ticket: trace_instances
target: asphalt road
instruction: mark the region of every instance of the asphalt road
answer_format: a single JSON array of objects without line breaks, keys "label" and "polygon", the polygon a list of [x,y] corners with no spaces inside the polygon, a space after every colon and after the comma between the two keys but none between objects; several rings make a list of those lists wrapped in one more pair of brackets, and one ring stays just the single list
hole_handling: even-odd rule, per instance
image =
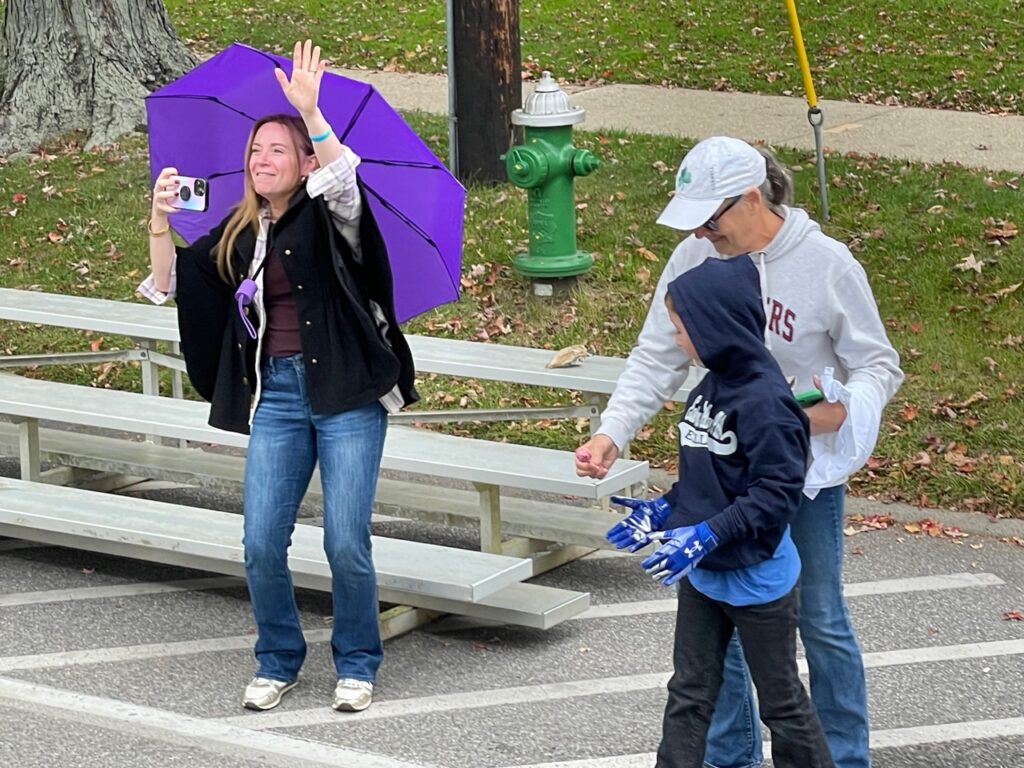
[{"label": "asphalt road", "polygon": [[[338,714],[328,708],[333,684],[329,651],[329,601],[325,595],[303,592],[300,603],[312,643],[299,685],[273,713],[247,713],[237,701],[253,669],[250,647],[255,633],[243,584],[216,575],[0,539],[0,765],[22,768],[90,768],[294,766],[500,768],[650,768],[659,737],[674,615],[670,592],[649,583],[633,557],[593,555],[538,578],[541,583],[592,592],[594,606],[588,614],[547,631],[473,624],[450,617],[387,642],[374,706],[362,714]],[[1004,620],[1005,612],[1024,611],[1024,546],[978,534],[956,540],[910,535],[900,527],[848,537],[847,589],[868,670],[875,768],[1019,768],[1024,765],[1024,621]],[[470,535],[426,525],[384,521],[374,532],[472,546]],[[237,498],[205,494],[211,506],[237,507]]]}]

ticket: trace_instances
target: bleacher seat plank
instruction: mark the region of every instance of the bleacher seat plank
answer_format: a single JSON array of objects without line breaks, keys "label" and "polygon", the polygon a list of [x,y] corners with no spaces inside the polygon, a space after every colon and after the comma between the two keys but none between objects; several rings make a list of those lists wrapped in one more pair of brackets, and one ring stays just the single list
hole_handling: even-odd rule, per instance
[{"label": "bleacher seat plank", "polygon": [[[243,575],[242,517],[230,513],[0,477],[0,535],[38,541],[235,575]],[[426,608],[415,597],[424,594],[442,601],[476,602],[533,575],[529,560],[423,543],[373,536],[372,540],[378,585],[385,602],[401,602]],[[289,564],[298,581],[311,586],[329,584],[330,571],[323,552],[322,529],[306,525],[297,525],[289,554]]]},{"label": "bleacher seat plank", "polygon": [[[186,449],[96,435],[67,432],[63,430],[43,429],[39,431],[42,461],[90,470],[150,478],[228,492],[240,492],[245,458],[236,454],[217,453],[197,448]],[[614,548],[603,538],[607,529],[622,517],[618,514],[590,507],[582,507],[539,500],[505,496],[502,500],[502,531],[507,535],[554,541],[596,548]],[[380,477],[377,488],[376,511],[386,515],[455,526],[479,525],[480,509],[476,492],[428,483]],[[15,425],[0,423],[0,454],[16,455],[18,447]],[[307,498],[315,501],[321,498],[319,471],[314,471]]]},{"label": "bleacher seat plank", "polygon": [[[555,351],[509,345],[413,335],[406,336],[412,350],[417,371],[427,373],[492,380],[605,395],[610,394],[625,365],[624,358],[596,355],[585,358],[576,365],[564,368],[546,368]],[[179,337],[175,307],[0,288],[0,319],[65,327],[164,342],[179,342]],[[682,402],[702,374],[697,368],[691,368],[690,376],[672,399]]]},{"label": "bleacher seat plank", "polygon": [[[188,567],[235,576],[244,576],[241,543],[241,519],[238,515],[166,503],[0,478],[0,536]],[[530,574],[530,561],[420,543],[373,537],[380,600],[545,630],[588,609],[590,594],[518,582]],[[330,574],[322,550],[322,529],[298,524],[290,557],[295,586],[330,592]],[[201,532],[203,540],[179,536],[167,527],[175,522]],[[396,564],[401,571],[385,573]],[[475,599],[458,599],[459,595],[472,595]],[[440,581],[431,581],[432,574],[439,575]]]},{"label": "bleacher seat plank", "polygon": [[175,307],[122,301],[13,289],[0,288],[0,319],[94,331],[112,335],[120,335],[149,340],[176,342],[180,340]]},{"label": "bleacher seat plank", "polygon": [[[409,427],[391,427],[388,431],[381,468],[486,484],[598,499],[645,480],[649,469],[647,463],[620,459],[603,480],[576,477],[570,452],[452,436]],[[247,436],[213,428],[206,423],[208,407],[205,403],[52,382],[0,374],[0,413],[12,416],[244,448],[249,440]]]}]

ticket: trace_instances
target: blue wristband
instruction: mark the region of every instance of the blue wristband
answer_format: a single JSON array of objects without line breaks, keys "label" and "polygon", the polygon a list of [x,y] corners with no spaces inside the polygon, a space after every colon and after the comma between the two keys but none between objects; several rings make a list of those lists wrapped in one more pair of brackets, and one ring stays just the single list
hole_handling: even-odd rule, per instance
[{"label": "blue wristband", "polygon": [[310,136],[310,140],[313,142],[321,142],[327,139],[332,133],[332,130],[329,126],[326,131],[320,134],[314,136]]}]

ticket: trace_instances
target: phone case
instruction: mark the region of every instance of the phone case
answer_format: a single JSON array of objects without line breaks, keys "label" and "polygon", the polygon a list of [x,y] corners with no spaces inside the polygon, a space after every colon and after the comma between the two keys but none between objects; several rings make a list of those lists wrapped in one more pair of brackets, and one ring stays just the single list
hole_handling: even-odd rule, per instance
[{"label": "phone case", "polygon": [[816,388],[809,390],[795,394],[795,398],[798,404],[802,407],[808,407],[817,403],[823,400],[824,396],[822,392]]},{"label": "phone case", "polygon": [[172,207],[184,210],[199,212],[206,212],[208,205],[208,182],[202,178],[182,176],[175,176],[170,178],[178,181],[178,197],[171,203]]}]

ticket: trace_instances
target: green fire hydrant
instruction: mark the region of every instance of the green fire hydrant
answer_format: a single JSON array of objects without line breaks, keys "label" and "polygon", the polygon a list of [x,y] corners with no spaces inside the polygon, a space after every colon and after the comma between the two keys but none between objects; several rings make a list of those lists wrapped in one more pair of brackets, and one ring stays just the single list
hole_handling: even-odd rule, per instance
[{"label": "green fire hydrant", "polygon": [[544,71],[533,94],[528,97],[525,108],[512,111],[511,123],[525,127],[524,144],[512,147],[503,157],[510,182],[528,191],[528,224],[529,250],[514,257],[513,264],[518,272],[535,279],[572,277],[584,273],[592,266],[593,258],[589,253],[577,250],[576,219],[573,184],[574,177],[590,175],[601,163],[590,151],[577,149],[572,144],[572,126],[584,120],[585,109],[570,105],[568,98],[548,71]]}]

